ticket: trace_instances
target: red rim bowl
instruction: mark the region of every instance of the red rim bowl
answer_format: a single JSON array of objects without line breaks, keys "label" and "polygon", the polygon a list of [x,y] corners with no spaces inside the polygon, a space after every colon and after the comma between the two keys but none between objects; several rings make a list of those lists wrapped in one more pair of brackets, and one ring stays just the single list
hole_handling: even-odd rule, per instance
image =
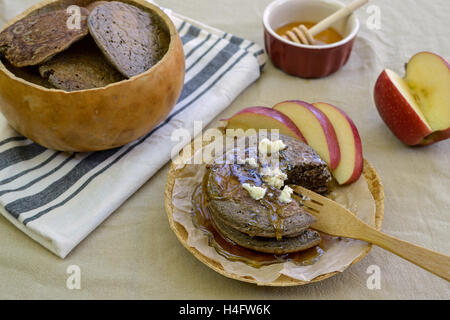
[{"label": "red rim bowl", "polygon": [[312,0],[276,0],[266,7],[263,18],[265,47],[268,54],[274,65],[289,74],[304,78],[318,78],[327,76],[339,70],[348,60],[350,56],[355,38],[359,29],[359,21],[353,14],[331,26],[344,37],[342,40],[331,44],[312,46],[294,43],[284,39],[275,32],[278,28],[295,21],[309,21],[318,22],[343,7],[344,5],[338,1]]}]

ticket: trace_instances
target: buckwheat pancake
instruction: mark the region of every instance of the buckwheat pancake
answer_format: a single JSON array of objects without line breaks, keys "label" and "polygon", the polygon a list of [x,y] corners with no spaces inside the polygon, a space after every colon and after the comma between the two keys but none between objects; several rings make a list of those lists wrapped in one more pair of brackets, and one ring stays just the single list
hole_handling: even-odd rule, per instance
[{"label": "buckwheat pancake", "polygon": [[57,55],[49,61],[39,67],[39,71],[42,77],[47,78],[49,82],[57,88],[69,91],[79,90],[103,87],[109,84],[123,80],[123,76],[109,64],[92,39],[89,37],[75,44],[65,51]]},{"label": "buckwheat pancake", "polygon": [[86,6],[84,7],[90,12],[92,12],[94,8],[100,5],[108,3],[108,1],[96,1],[94,2],[93,2]]},{"label": "buckwheat pancake", "polygon": [[332,179],[331,175],[326,162],[322,160],[318,154],[311,147],[300,141],[288,136],[280,135],[280,139],[288,145],[288,148],[280,152],[280,165],[281,169],[286,171],[288,178],[285,184],[292,184],[302,186],[317,193],[324,194],[328,192],[329,185]]},{"label": "buckwheat pancake", "polygon": [[304,230],[298,235],[294,237],[285,237],[279,240],[276,240],[272,238],[257,237],[251,237],[228,226],[224,223],[217,219],[215,215],[211,213],[211,218],[217,231],[224,237],[243,247],[257,251],[266,253],[283,254],[306,250],[315,246],[321,242],[320,234],[316,231],[308,229]]},{"label": "buckwheat pancake", "polygon": [[[208,207],[217,220],[229,227],[250,236],[271,238],[294,237],[299,235],[316,221],[314,217],[307,213],[297,201],[293,200],[288,203],[281,203],[278,199],[282,191],[279,189],[265,183],[260,171],[263,159],[258,158],[259,165],[256,169],[248,164],[237,164],[235,158],[231,164],[229,158],[225,163],[223,157],[219,157],[208,166],[208,171],[205,177],[205,189],[208,199]],[[316,189],[326,193],[328,184],[332,180],[326,164],[310,147],[295,139],[280,134],[279,138],[287,147],[279,153],[279,168],[288,174],[286,182],[291,181],[310,189]],[[267,188],[264,198],[256,201],[243,186],[246,182],[258,187],[262,186]],[[307,179],[302,176],[303,172],[309,172]],[[311,181],[314,176],[317,180]]]},{"label": "buckwheat pancake", "polygon": [[[272,238],[281,237],[297,236],[315,222],[315,218],[304,210],[295,200],[287,204],[276,204],[275,212],[271,212],[272,206],[269,201],[261,201],[253,199],[248,192],[242,186],[238,179],[231,178],[227,181],[221,177],[229,177],[231,172],[248,166],[240,166],[230,165],[234,168],[229,169],[228,165],[210,167],[206,186],[206,190],[208,199],[208,207],[218,220],[231,227],[243,233],[253,236]],[[280,195],[281,191],[272,187],[268,186],[267,194],[273,194],[272,198],[276,199]],[[253,172],[253,169],[249,169],[249,175],[257,176]],[[262,181],[258,183],[256,179],[255,185],[262,185]],[[232,190],[232,194],[228,195],[228,190]]]},{"label": "buckwheat pancake", "polygon": [[89,15],[88,24],[90,33],[105,56],[114,67],[125,76],[129,78],[144,72],[149,69],[160,60],[167,51],[169,43],[169,36],[161,27],[156,18],[147,12],[140,9],[134,6],[116,1],[112,1],[96,6]]},{"label": "buckwheat pancake", "polygon": [[88,34],[88,29],[86,20],[88,15],[88,10],[84,8],[80,8],[81,18],[79,28],[69,28],[68,23],[72,15],[64,10],[59,10],[46,13],[28,16],[13,24],[0,33],[0,55],[3,55],[14,67],[22,67],[36,65],[40,64],[48,60],[55,55],[67,49],[70,45],[84,37]]}]

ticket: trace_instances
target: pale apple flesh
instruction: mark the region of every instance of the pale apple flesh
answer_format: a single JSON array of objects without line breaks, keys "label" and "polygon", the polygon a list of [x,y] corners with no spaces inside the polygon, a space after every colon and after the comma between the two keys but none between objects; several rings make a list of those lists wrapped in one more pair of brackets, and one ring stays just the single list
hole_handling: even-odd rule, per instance
[{"label": "pale apple flesh", "polygon": [[363,158],[362,145],[359,133],[354,123],[348,115],[339,108],[330,104],[318,102],[312,104],[326,115],[332,124],[336,133],[339,145],[341,157],[340,163],[332,172],[333,176],[340,185],[349,184],[359,179],[363,170]]},{"label": "pale apple flesh", "polygon": [[239,112],[228,119],[223,120],[227,122],[226,127],[228,129],[242,129],[244,130],[253,129],[257,130],[262,129],[278,129],[280,134],[283,134],[299,140],[305,143],[307,143],[301,131],[297,127],[293,121],[283,114],[271,108],[265,107],[249,107]]},{"label": "pale apple flesh", "polygon": [[333,127],[326,115],[317,108],[310,104],[302,101],[294,100],[279,103],[272,108],[279,111],[289,117],[295,124],[303,134],[309,146],[311,146],[329,166],[331,170],[336,169],[340,161],[341,157],[338,140]]},{"label": "pale apple flesh", "polygon": [[424,137],[430,135],[433,131],[427,122],[419,106],[415,100],[406,83],[398,74],[386,68],[379,76],[375,85],[374,94],[374,98],[377,109],[382,119],[393,133],[403,142],[408,145],[416,145],[420,143]]},{"label": "pale apple flesh", "polygon": [[429,125],[433,131],[443,131],[450,128],[450,65],[446,60],[435,54],[428,52],[422,52],[413,56],[408,63],[406,69],[405,81],[410,89],[424,115]]}]

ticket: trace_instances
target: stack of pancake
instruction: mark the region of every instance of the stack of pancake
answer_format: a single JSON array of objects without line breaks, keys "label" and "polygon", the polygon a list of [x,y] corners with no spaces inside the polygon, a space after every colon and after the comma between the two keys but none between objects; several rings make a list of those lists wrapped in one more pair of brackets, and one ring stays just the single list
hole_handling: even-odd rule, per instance
[{"label": "stack of pancake", "polygon": [[[242,150],[233,150],[224,154],[208,165],[203,185],[207,200],[207,206],[216,229],[225,238],[243,247],[265,253],[283,254],[305,250],[319,244],[321,240],[319,233],[308,228],[315,222],[315,218],[305,211],[297,197],[293,197],[290,202],[280,201],[280,196],[287,184],[299,185],[319,193],[326,193],[331,179],[331,175],[326,164],[312,148],[299,141],[284,135],[279,135],[279,139],[287,146],[277,153],[278,167],[287,177],[285,185],[279,188],[267,183],[264,174],[265,169],[270,163],[257,152],[251,150],[252,146],[248,146],[248,141],[255,141],[255,137],[243,137],[246,141],[237,145],[246,145],[245,154],[256,155],[256,166],[254,161],[243,161],[236,156],[243,154]],[[265,196],[257,200],[242,186],[248,184],[266,189]]]}]

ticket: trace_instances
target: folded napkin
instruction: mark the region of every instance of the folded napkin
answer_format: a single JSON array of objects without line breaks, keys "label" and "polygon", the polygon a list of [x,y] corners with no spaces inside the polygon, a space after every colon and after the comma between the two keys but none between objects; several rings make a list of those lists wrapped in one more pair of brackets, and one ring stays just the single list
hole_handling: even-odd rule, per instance
[{"label": "folded napkin", "polygon": [[[180,142],[170,140],[173,130],[182,128],[194,133],[194,121],[201,121],[205,125],[223,110],[248,86],[258,78],[265,61],[264,51],[254,43],[204,25],[166,10],[176,25],[183,43],[186,60],[186,75],[184,87],[178,102],[167,119],[143,137],[120,148],[98,152],[70,154],[47,149],[21,136],[8,126],[4,118],[0,116],[0,213],[30,237],[60,257],[64,257],[166,163],[170,160],[172,149]],[[7,2],[0,1],[6,13]]]}]

